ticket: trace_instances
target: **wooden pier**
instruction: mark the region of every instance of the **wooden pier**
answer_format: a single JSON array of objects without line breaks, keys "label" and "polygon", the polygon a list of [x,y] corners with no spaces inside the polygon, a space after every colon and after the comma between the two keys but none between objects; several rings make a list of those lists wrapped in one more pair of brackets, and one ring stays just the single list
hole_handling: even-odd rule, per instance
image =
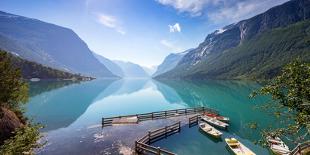
[{"label": "wooden pier", "polygon": [[[176,123],[168,126],[167,126],[151,131],[150,131],[144,136],[135,142],[135,149],[136,153],[141,154],[146,154],[165,155],[176,155],[176,154],[161,148],[152,146],[150,145],[153,143],[164,138],[166,138],[171,135],[181,132],[181,123],[180,121]],[[196,115],[189,118],[189,120],[188,125],[189,123],[189,127],[191,127],[198,124],[198,122],[200,115]]]},{"label": "wooden pier", "polygon": [[219,113],[215,110],[209,108],[203,107],[198,107],[196,108],[192,108],[180,109],[172,110],[162,111],[147,113],[131,115],[119,116],[116,117],[102,118],[102,127],[111,126],[114,124],[135,124],[141,121],[151,120],[158,119],[163,119],[171,117],[183,116],[186,115],[199,114],[205,112],[209,112],[217,114]]},{"label": "wooden pier", "polygon": [[190,128],[198,124],[200,115],[199,114],[192,117],[189,118],[189,124],[188,122],[189,128]]},{"label": "wooden pier", "polygon": [[176,154],[166,150],[159,147],[156,147],[149,145],[161,139],[166,138],[171,135],[178,133],[181,131],[181,122],[180,122],[167,126],[151,131],[150,131],[144,136],[137,141],[135,141],[135,149],[136,153],[141,154],[147,154],[164,155],[162,154],[169,155],[176,155]]},{"label": "wooden pier", "polygon": [[310,141],[306,141],[306,142],[300,144],[295,147],[290,154],[291,155],[301,155],[306,154],[310,152]]}]

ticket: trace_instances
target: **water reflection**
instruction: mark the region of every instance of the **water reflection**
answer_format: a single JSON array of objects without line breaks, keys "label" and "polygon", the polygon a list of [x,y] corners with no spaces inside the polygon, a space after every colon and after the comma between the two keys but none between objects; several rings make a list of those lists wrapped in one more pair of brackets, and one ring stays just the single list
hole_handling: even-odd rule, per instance
[{"label": "water reflection", "polygon": [[[107,117],[120,115],[124,115],[188,107],[206,106],[218,110],[222,114],[230,117],[231,121],[229,132],[225,132],[226,136],[235,135],[260,153],[262,149],[250,142],[259,138],[259,129],[267,126],[273,121],[272,117],[261,111],[254,109],[255,105],[265,102],[267,98],[258,98],[254,100],[250,100],[248,96],[253,90],[260,87],[258,83],[238,81],[158,81],[147,79],[98,80],[72,84],[64,83],[57,84],[53,83],[36,84],[30,87],[34,93],[27,107],[27,115],[33,116],[36,121],[46,125],[47,136],[49,140],[49,144],[41,154],[67,154],[71,152],[84,154],[88,152],[97,153],[102,152],[102,146],[108,146],[112,144],[113,139],[105,140],[97,144],[98,138],[97,134],[103,131],[100,126],[102,117]],[[184,147],[189,152],[204,150],[205,145],[212,146],[214,152],[223,150],[224,142],[206,141],[206,136],[197,132],[197,126],[196,129],[186,129],[182,131],[179,138],[168,138],[175,142],[164,142],[159,145],[175,148],[177,152],[182,152]],[[256,130],[252,130],[247,127],[248,122],[258,122],[261,126]],[[184,138],[187,139],[182,145],[177,144]],[[197,143],[197,145],[186,147],[190,143]],[[133,131],[128,129],[128,133],[122,133],[131,135]],[[108,136],[113,138],[113,134]]]},{"label": "water reflection", "polygon": [[33,89],[31,89],[32,94],[39,94],[32,97],[27,105],[27,110],[26,114],[35,120],[34,121],[45,125],[44,131],[47,131],[65,127],[68,126],[81,116],[96,97],[108,87],[112,83],[116,80],[94,80],[96,81],[84,82],[77,84],[73,84],[69,85],[68,83],[60,82],[51,82],[35,83],[35,90],[33,86],[29,87]]},{"label": "water reflection", "polygon": [[[156,83],[157,85],[164,85],[173,89],[174,91],[188,107],[206,106],[218,110],[222,114],[229,117],[233,122],[230,128],[230,132],[231,131],[239,135],[239,136],[253,140],[256,140],[260,135],[258,130],[249,130],[248,125],[249,123],[254,122],[258,123],[261,128],[265,128],[273,122],[277,121],[272,117],[261,110],[256,108],[256,106],[262,103],[265,103],[268,99],[264,97],[260,97],[255,99],[249,99],[249,94],[254,90],[258,89],[260,85],[256,83],[248,81],[183,81],[168,81],[161,81]],[[168,92],[164,91],[160,92],[164,94]],[[157,86],[160,87],[164,86]]]}]

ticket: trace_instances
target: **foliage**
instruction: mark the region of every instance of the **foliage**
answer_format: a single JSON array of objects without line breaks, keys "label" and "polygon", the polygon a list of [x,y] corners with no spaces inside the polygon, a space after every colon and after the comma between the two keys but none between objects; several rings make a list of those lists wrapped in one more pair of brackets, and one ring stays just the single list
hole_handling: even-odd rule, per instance
[{"label": "foliage", "polygon": [[[5,140],[3,145],[0,146],[0,154],[8,155],[15,154],[27,154],[32,153],[32,149],[41,146],[36,142],[40,137],[39,128],[41,127],[37,125],[26,124],[25,119],[23,115],[21,108],[21,104],[26,103],[28,96],[28,85],[22,79],[21,71],[12,65],[11,57],[7,52],[0,51],[0,107],[5,107],[9,109],[15,113],[21,121],[21,122],[25,123],[22,128],[15,129],[13,136]],[[5,130],[1,128],[0,130]],[[0,118],[2,117],[0,114]]]},{"label": "foliage", "polygon": [[3,52],[0,52],[0,101],[0,106],[2,107],[6,107],[15,110],[19,108],[20,103],[24,103],[27,101],[28,97],[28,85],[24,82],[21,79],[21,74],[20,70],[13,67],[9,58],[8,54]]},{"label": "foliage", "polygon": [[310,63],[304,63],[298,59],[284,67],[280,75],[275,78],[267,85],[263,87],[259,90],[252,93],[250,97],[254,97],[258,95],[271,95],[273,102],[271,103],[267,103],[264,107],[273,113],[277,117],[281,120],[283,127],[275,129],[268,129],[265,131],[263,131],[263,136],[269,135],[276,136],[284,136],[296,143],[304,141],[309,136],[310,130],[310,67]]},{"label": "foliage", "polygon": [[284,65],[301,56],[304,61],[310,61],[310,20],[306,20],[304,21],[295,23],[286,27],[282,27],[264,31],[264,32],[258,34],[247,40],[242,41],[238,46],[222,51],[211,53],[197,65],[187,66],[189,65],[184,66],[180,65],[175,69],[161,75],[157,78],[179,78],[202,79],[214,78],[219,79],[271,79],[276,76]]},{"label": "foliage", "polygon": [[41,128],[41,126],[37,125],[27,125],[23,127],[16,130],[15,132],[15,136],[10,138],[9,140],[8,138],[0,148],[0,154],[3,155],[23,154],[34,154],[33,151],[33,149],[41,147],[44,144],[37,143],[38,139],[40,139],[41,135],[40,136],[39,128]]}]

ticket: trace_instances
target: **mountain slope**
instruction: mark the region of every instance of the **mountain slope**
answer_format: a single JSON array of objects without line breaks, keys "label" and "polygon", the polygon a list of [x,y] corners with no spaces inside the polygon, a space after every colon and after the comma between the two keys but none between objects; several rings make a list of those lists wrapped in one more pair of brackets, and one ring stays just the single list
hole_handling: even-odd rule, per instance
[{"label": "mountain slope", "polygon": [[165,58],[163,62],[158,66],[156,72],[151,76],[156,77],[158,75],[159,75],[171,70],[176,67],[176,66],[179,62],[184,56],[185,55],[191,50],[193,49],[190,49],[183,52],[179,53],[172,53],[170,54],[166,57]]},{"label": "mountain slope", "polygon": [[58,70],[38,64],[34,62],[29,62],[31,61],[24,60],[16,56],[14,56],[10,54],[5,51],[0,50],[0,60],[6,58],[6,57],[10,59],[12,63],[13,66],[20,69],[22,76],[25,79],[37,78],[44,79],[68,79],[87,80],[92,78],[87,77],[83,77],[83,76],[62,71]]},{"label": "mountain slope", "polygon": [[117,64],[110,60],[98,54],[94,53],[93,54],[99,61],[100,62],[107,67],[108,71],[109,70],[115,75],[120,76],[118,77],[123,77],[124,75],[123,71],[122,70]]},{"label": "mountain slope", "polygon": [[121,68],[124,74],[123,78],[124,77],[137,78],[148,77],[149,77],[149,76],[144,69],[140,66],[136,64],[130,62],[126,62],[115,60],[114,62]]},{"label": "mountain slope", "polygon": [[38,20],[10,14],[4,12],[0,12],[0,48],[13,53],[17,54],[21,57],[30,61],[33,61],[50,67],[90,76],[103,77],[115,77],[112,73],[94,57],[84,41],[82,41],[72,30],[55,25],[43,22]]},{"label": "mountain slope", "polygon": [[271,78],[276,74],[280,67],[298,56],[303,56],[307,62],[310,53],[305,51],[309,49],[309,29],[307,26],[310,15],[310,0],[293,0],[270,9],[266,12],[246,20],[241,21],[235,24],[229,25],[208,35],[205,40],[197,48],[186,54],[178,64],[176,68],[166,73],[159,76],[159,78],[218,78],[222,79],[255,78]]}]

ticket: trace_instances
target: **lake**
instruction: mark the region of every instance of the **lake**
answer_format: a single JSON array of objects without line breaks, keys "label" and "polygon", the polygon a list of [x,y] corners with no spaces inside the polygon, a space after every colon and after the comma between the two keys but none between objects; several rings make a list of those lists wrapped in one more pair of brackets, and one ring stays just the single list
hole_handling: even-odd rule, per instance
[{"label": "lake", "polygon": [[[223,131],[222,139],[226,137],[235,137],[245,144],[257,154],[269,154],[268,150],[257,145],[253,142],[260,139],[260,129],[265,128],[271,125],[275,126],[277,121],[269,114],[255,107],[262,103],[266,102],[266,98],[261,97],[254,99],[249,99],[248,96],[252,91],[261,87],[258,83],[247,81],[216,81],[212,80],[200,81],[167,81],[158,81],[150,79],[134,79],[110,80],[99,79],[82,83],[42,81],[30,83],[30,100],[26,107],[26,114],[35,122],[45,125],[42,131],[44,138],[47,142],[46,146],[38,151],[38,154],[127,154],[134,143],[134,139],[136,135],[144,135],[145,130],[161,127],[168,122],[162,121],[149,121],[136,125],[101,128],[101,118],[106,117],[174,109],[180,108],[204,106],[218,110],[222,115],[227,116],[232,120],[228,131]],[[223,140],[215,140],[211,138],[199,131],[197,126],[189,128],[185,125],[179,134],[173,135],[168,138],[157,142],[152,145],[167,149],[180,155],[197,154],[230,154]],[[257,122],[259,126],[255,129],[249,129],[249,123]]]}]

